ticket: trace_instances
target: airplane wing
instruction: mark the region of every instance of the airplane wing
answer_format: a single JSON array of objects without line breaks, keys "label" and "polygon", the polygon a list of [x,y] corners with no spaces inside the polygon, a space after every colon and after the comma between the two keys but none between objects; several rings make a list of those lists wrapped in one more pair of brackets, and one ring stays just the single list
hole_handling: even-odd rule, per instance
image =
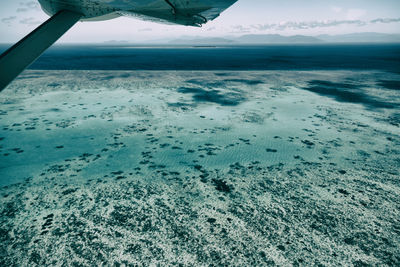
[{"label": "airplane wing", "polygon": [[189,26],[200,26],[216,18],[226,9],[236,2],[238,0],[157,0],[155,1],[147,1],[147,4],[139,5],[132,7],[124,6],[118,13],[127,16],[132,16],[147,20],[156,21],[156,22],[178,24]]},{"label": "airplane wing", "polygon": [[204,24],[216,18],[226,9],[238,0],[38,0],[43,10],[52,17],[16,44],[10,48],[0,56],[0,92],[27,67],[31,64],[49,47],[55,42],[78,21],[95,21],[106,20],[122,16],[130,16],[162,23],[201,27]]},{"label": "airplane wing", "polygon": [[62,10],[70,10],[84,15],[81,20],[85,21],[96,20],[102,20],[119,16],[131,16],[143,19],[162,23],[179,24],[189,26],[199,26],[218,17],[222,12],[238,0],[50,0],[39,0],[43,9],[47,14],[52,15]]}]

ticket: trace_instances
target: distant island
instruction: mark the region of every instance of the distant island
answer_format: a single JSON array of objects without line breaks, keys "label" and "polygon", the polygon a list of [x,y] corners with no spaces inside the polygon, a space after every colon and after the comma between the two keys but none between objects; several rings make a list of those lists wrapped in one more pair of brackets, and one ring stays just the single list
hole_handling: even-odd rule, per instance
[{"label": "distant island", "polygon": [[[400,34],[391,34],[368,32],[366,33],[357,33],[337,35],[321,35],[313,36],[299,35],[285,36],[277,34],[250,34],[239,36],[213,37],[201,37],[185,36],[174,39],[161,39],[153,41],[148,41],[137,42],[135,43],[180,45],[236,45],[245,44],[249,45],[253,44],[257,45],[268,44],[311,44],[334,43],[400,43]],[[133,43],[131,42],[122,40],[118,41],[113,40],[104,42],[104,44],[111,45]]]}]

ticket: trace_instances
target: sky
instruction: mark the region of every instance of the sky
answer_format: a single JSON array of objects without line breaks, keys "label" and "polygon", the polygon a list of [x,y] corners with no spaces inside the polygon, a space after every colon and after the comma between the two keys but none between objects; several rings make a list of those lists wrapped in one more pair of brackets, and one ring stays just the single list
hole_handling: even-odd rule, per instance
[{"label": "sky", "polygon": [[[124,40],[132,42],[141,42],[171,38],[179,38],[183,36],[204,37],[214,37],[235,36],[247,34],[315,35],[324,34],[343,34],[359,32],[400,33],[400,0],[248,0],[240,0],[213,21],[208,23],[201,28],[159,24],[136,19],[123,17],[108,21],[96,22],[79,22],[58,41],[62,43],[83,43],[103,42],[113,40]],[[36,0],[0,0],[0,43],[12,43],[17,41],[33,30],[48,18]]]}]

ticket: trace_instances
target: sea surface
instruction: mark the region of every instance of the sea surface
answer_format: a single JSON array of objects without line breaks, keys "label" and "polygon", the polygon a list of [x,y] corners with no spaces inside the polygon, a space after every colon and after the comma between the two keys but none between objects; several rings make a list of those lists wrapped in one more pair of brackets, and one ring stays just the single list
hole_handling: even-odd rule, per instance
[{"label": "sea surface", "polygon": [[[133,45],[129,46],[91,45],[56,45],[47,50],[29,69],[54,70],[239,70],[368,70],[379,70],[400,72],[400,44],[342,44],[292,45],[283,44],[283,45],[253,46],[177,46]],[[0,52],[6,50],[10,45],[2,44],[0,48]]]},{"label": "sea surface", "polygon": [[256,266],[399,266],[400,260],[400,45],[345,44],[337,45],[203,46],[138,46],[62,45],[52,47],[5,89],[0,95],[0,266]]}]

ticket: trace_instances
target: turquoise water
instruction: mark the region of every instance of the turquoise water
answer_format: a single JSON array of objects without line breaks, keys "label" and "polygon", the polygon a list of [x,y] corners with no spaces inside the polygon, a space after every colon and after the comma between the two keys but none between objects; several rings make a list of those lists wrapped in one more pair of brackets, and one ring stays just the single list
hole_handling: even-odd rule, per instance
[{"label": "turquoise water", "polygon": [[[1,183],[5,185],[15,183],[41,173],[44,167],[84,154],[100,155],[97,160],[83,169],[81,179],[95,178],[119,169],[130,169],[141,168],[141,173],[152,174],[145,171],[147,167],[161,165],[167,170],[183,172],[199,163],[213,169],[227,169],[229,165],[238,162],[259,162],[266,166],[277,164],[296,164],[295,155],[309,161],[334,161],[347,167],[340,150],[330,152],[329,160],[321,151],[330,146],[326,143],[337,139],[338,130],[323,119],[328,116],[326,109],[319,109],[319,101],[328,106],[335,102],[328,97],[323,97],[303,89],[307,81],[294,80],[297,74],[305,78],[319,79],[323,73],[313,72],[303,73],[259,72],[232,73],[220,78],[212,72],[156,72],[140,72],[140,76],[134,80],[134,88],[130,78],[117,78],[107,82],[93,82],[91,78],[80,77],[74,79],[75,72],[52,71],[38,79],[30,78],[29,71],[20,81],[28,85],[29,94],[16,93],[14,102],[7,96],[2,122],[2,139]],[[361,113],[364,108],[370,109],[370,103],[380,103],[373,94],[375,90],[364,89],[359,95],[367,95],[365,103],[343,104],[345,109],[356,109]],[[386,110],[393,113],[398,102],[391,100],[392,91],[386,91],[389,108],[375,110],[378,114]],[[128,74],[133,77],[135,72],[113,72],[97,74],[98,78]],[[330,74],[345,80],[353,74],[339,72]],[[141,153],[148,153],[153,158],[145,164],[139,164],[144,160]],[[343,136],[344,140],[361,138],[356,134]],[[368,120],[362,123],[371,124],[370,118],[360,115],[357,120]],[[32,93],[31,87],[41,88],[40,94]],[[68,86],[82,90],[67,91]],[[95,75],[93,71],[87,73],[87,77]],[[352,147],[347,153],[357,149]],[[198,84],[206,88],[201,90]],[[283,77],[285,84],[280,84]],[[356,73],[361,76],[366,74]]]},{"label": "turquoise water", "polygon": [[399,215],[400,118],[399,73],[383,70],[324,70],[314,71],[230,71],[225,71],[27,70],[0,95],[0,122],[1,266],[57,265],[112,265],[219,266],[322,265],[327,266],[368,264],[372,265],[395,266],[400,262]]}]

